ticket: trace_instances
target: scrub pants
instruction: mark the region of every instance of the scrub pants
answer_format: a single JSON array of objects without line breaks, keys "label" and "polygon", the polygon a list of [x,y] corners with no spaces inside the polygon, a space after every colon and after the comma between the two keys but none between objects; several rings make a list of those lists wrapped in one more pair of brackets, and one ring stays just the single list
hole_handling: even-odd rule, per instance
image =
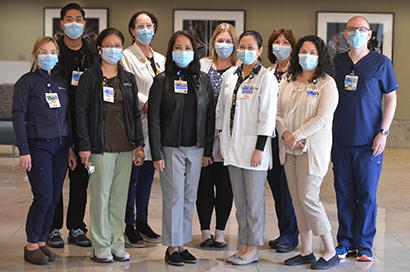
[{"label": "scrub pants", "polygon": [[[275,204],[275,209],[278,221],[278,227],[281,235],[278,237],[278,241],[286,243],[294,246],[298,246],[298,237],[299,233],[295,214],[292,202],[292,199],[289,192],[288,185],[284,169],[280,162],[279,156],[278,139],[276,136],[272,141],[273,168],[268,171],[268,182],[271,189]],[[277,131],[275,135],[278,135]]]},{"label": "scrub pants", "polygon": [[372,145],[358,146],[346,146],[333,143],[332,152],[332,157],[334,176],[334,183],[337,200],[339,227],[337,237],[339,245],[345,246],[349,249],[360,249],[365,248],[372,249],[373,242],[376,231],[376,224],[377,208],[376,197],[378,182],[380,177],[382,166],[383,154],[374,157],[372,154]]},{"label": "scrub pants", "polygon": [[[148,210],[149,202],[153,180],[154,178],[155,168],[152,161],[144,161],[143,166],[136,166],[133,164],[132,168],[130,184],[129,185],[127,205],[125,222],[127,224],[134,225],[138,222],[148,222]],[[136,207],[136,213],[134,212]]]},{"label": "scrub pants", "polygon": [[68,137],[49,139],[29,139],[28,141],[32,165],[32,169],[27,173],[31,188],[34,197],[27,216],[26,226],[27,242],[32,243],[45,242],[51,226],[55,208],[59,199],[65,176],[67,167],[70,143]]},{"label": "scrub pants", "polygon": [[124,250],[124,240],[123,233],[127,198],[126,197],[128,190],[133,158],[133,151],[116,153],[112,152],[106,152],[102,154],[91,154],[90,161],[95,167],[95,172],[90,175],[90,187],[91,191],[90,212],[90,230],[92,242],[92,248],[91,257],[106,252],[114,254],[120,250]]}]

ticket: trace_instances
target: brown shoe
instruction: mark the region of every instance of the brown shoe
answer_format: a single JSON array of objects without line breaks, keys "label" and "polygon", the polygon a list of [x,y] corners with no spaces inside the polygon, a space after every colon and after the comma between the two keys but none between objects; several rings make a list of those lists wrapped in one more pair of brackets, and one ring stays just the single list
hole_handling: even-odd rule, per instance
[{"label": "brown shoe", "polygon": [[40,249],[37,249],[32,251],[28,251],[25,246],[24,251],[24,260],[33,264],[40,265],[46,264],[49,260],[49,257],[44,254]]},{"label": "brown shoe", "polygon": [[50,251],[50,250],[47,246],[43,246],[39,248],[42,252],[44,254],[47,256],[48,256],[49,260],[47,261],[54,261],[56,257],[56,256],[57,255]]}]

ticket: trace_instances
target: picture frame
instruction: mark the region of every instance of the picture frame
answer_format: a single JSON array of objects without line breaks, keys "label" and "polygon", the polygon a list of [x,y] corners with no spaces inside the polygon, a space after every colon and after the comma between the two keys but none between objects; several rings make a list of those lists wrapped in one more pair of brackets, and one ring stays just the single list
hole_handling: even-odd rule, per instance
[{"label": "picture frame", "polygon": [[187,30],[191,32],[196,40],[200,58],[210,56],[211,52],[210,49],[210,43],[214,31],[220,23],[224,22],[232,24],[236,29],[239,35],[245,30],[245,10],[194,10],[174,9],[174,16],[173,31],[175,32],[179,30]]},{"label": "picture frame", "polygon": [[[84,8],[86,24],[85,30],[82,37],[91,41],[95,42],[100,32],[104,29],[108,27],[108,8]],[[61,8],[44,8],[44,35],[53,37],[58,40],[64,33],[60,25],[60,14]]]},{"label": "picture frame", "polygon": [[386,55],[391,60],[393,60],[393,47],[394,13],[362,13],[340,12],[323,12],[319,11],[317,14],[317,35],[325,41],[328,46],[332,56],[349,50],[349,46],[347,40],[343,37],[343,33],[346,28],[347,21],[352,17],[357,15],[362,16],[368,20],[370,24],[370,28],[372,31],[372,37],[368,45],[369,49]]}]

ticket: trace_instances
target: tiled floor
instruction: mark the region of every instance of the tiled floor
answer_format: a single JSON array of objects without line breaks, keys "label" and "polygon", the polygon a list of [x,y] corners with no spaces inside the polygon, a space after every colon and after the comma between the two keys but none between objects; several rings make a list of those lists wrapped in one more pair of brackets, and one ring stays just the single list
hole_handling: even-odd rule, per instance
[{"label": "tiled floor", "polygon": [[[269,240],[275,238],[278,234],[272,196],[268,187],[266,193],[267,212],[266,217],[265,246],[259,248],[260,262],[246,266],[233,266],[224,262],[224,258],[234,253],[237,249],[237,225],[233,210],[226,229],[228,248],[224,250],[204,250],[199,247],[200,235],[198,220],[195,211],[193,223],[193,241],[188,244],[188,248],[199,260],[197,264],[180,267],[173,267],[165,264],[164,259],[165,246],[148,244],[145,249],[127,248],[131,256],[131,261],[126,263],[98,264],[90,260],[89,255],[91,249],[78,247],[70,244],[61,249],[53,249],[58,256],[54,262],[41,266],[35,266],[23,261],[23,248],[25,244],[25,219],[32,197],[25,173],[18,167],[18,159],[8,158],[11,153],[11,147],[0,145],[0,271],[158,271],[299,271],[309,269],[309,266],[289,267],[283,266],[283,260],[298,253],[299,246],[294,253],[277,253],[267,246]],[[374,263],[357,263],[354,258],[349,258],[329,271],[355,271],[359,270],[378,271],[410,271],[410,185],[409,181],[410,173],[410,150],[390,149],[385,151],[385,159],[378,192],[378,204],[377,233],[374,245]],[[322,185],[321,197],[333,228],[332,233],[334,237],[338,226],[331,168]],[[161,231],[161,191],[158,177],[154,182],[149,212],[149,222],[155,231]],[[320,256],[323,249],[319,238],[315,236],[313,248],[315,255]],[[63,191],[65,201],[68,197],[68,182]],[[68,234],[67,230],[63,228],[62,232],[65,240]],[[88,209],[85,222],[89,222]]]}]

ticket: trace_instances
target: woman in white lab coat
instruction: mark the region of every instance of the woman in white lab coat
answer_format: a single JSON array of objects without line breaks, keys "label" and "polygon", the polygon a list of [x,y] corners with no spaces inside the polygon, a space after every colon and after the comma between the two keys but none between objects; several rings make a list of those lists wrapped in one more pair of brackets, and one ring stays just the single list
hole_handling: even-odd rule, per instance
[{"label": "woman in white lab coat", "polygon": [[126,225],[125,234],[128,244],[134,247],[145,247],[145,242],[156,243],[161,243],[161,235],[154,232],[148,224],[148,208],[152,184],[154,177],[155,169],[152,161],[148,136],[148,124],[147,117],[149,92],[154,77],[165,69],[165,57],[161,54],[154,51],[150,45],[151,41],[158,29],[158,20],[151,12],[142,11],[134,14],[130,20],[129,25],[129,31],[133,39],[133,44],[123,51],[123,56],[121,63],[124,69],[134,74],[138,88],[139,107],[141,110],[141,117],[143,128],[145,145],[144,150],[146,158],[142,166],[133,166],[129,188],[126,215],[125,221]]},{"label": "woman in white lab coat", "polygon": [[231,69],[227,71],[223,80],[216,111],[216,129],[221,130],[220,137],[220,147],[221,157],[228,168],[231,179],[235,203],[237,209],[236,214],[239,227],[239,241],[242,246],[240,251],[227,258],[226,262],[238,265],[243,265],[257,262],[259,258],[257,247],[263,245],[265,218],[265,204],[264,200],[267,171],[272,165],[272,159],[270,137],[274,136],[278,84],[273,74],[261,65],[259,58],[263,50],[262,45],[262,37],[256,31],[245,31],[240,37],[237,55],[243,63],[235,69]]}]

